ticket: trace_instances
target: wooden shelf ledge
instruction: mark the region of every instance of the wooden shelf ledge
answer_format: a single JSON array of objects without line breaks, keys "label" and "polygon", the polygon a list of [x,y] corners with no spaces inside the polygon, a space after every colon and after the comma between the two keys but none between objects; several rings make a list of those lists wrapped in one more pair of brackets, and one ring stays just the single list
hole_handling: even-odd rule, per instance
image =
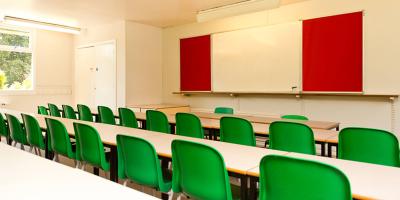
[{"label": "wooden shelf ledge", "polygon": [[262,95],[287,95],[299,97],[304,96],[347,96],[352,97],[350,96],[359,97],[372,97],[393,98],[398,98],[400,94],[378,93],[352,93],[342,92],[344,93],[338,92],[224,92],[202,91],[180,91],[178,92],[173,92],[173,94],[180,95],[188,96],[193,95],[220,95],[241,96]]}]

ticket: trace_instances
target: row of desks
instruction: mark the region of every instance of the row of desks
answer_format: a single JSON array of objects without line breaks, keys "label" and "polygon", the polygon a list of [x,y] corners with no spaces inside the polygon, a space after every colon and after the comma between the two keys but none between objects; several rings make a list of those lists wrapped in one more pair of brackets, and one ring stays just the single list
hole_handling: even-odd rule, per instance
[{"label": "row of desks", "polygon": [[120,185],[100,177],[95,176],[84,171],[57,163],[18,149],[0,142],[0,156],[1,160],[0,175],[0,182],[1,184],[0,191],[2,199],[40,199],[51,200],[55,199],[68,200],[75,198],[82,199],[113,199],[116,197],[124,199],[133,199],[156,200],[157,198]]},{"label": "row of desks", "polygon": [[[208,140],[187,137],[170,134],[165,134],[139,129],[135,129],[123,127],[90,122],[53,117],[49,118],[55,118],[63,122],[66,127],[69,134],[74,137],[73,122],[88,124],[97,129],[104,144],[111,148],[111,180],[117,180],[117,168],[116,135],[121,134],[133,136],[142,138],[151,142],[154,146],[158,155],[163,158],[171,158],[171,142],[176,139],[188,140],[208,145],[218,150],[223,157],[227,168],[230,173],[241,178],[243,199],[247,199],[247,183],[248,179],[253,180],[251,183],[250,191],[254,191],[255,187],[254,180],[256,180],[259,174],[258,166],[261,159],[267,155],[273,154],[290,156],[315,160],[333,165],[343,171],[349,179],[354,197],[361,198],[386,199],[400,199],[400,191],[396,189],[400,182],[400,170],[396,168],[357,162],[341,160],[323,157],[298,154],[294,153],[240,145]],[[41,127],[46,129],[45,122],[45,116],[32,114],[37,118]],[[2,110],[0,112],[18,115],[19,111]]]}]

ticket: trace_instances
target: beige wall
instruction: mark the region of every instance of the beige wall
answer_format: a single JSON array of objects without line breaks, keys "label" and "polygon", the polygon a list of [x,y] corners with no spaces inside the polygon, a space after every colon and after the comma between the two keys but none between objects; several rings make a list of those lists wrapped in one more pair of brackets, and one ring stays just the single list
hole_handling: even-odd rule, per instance
[{"label": "beige wall", "polygon": [[117,22],[95,26],[93,27],[88,27],[79,35],[75,36],[75,49],[80,46],[92,44],[107,41],[114,40],[116,41],[117,63],[117,106],[125,106],[126,94],[125,95],[126,87],[125,77],[126,71],[126,42],[125,25],[125,21],[117,21]]},{"label": "beige wall", "polygon": [[337,121],[342,122],[342,127],[349,126],[360,126],[380,128],[390,130],[399,127],[400,117],[398,107],[398,102],[391,104],[389,98],[335,97],[304,97],[300,99],[286,96],[241,96],[237,97],[221,96],[197,96],[183,97],[171,93],[179,90],[179,39],[182,38],[263,25],[273,24],[351,12],[365,10],[364,35],[365,40],[364,73],[364,88],[367,93],[400,93],[400,80],[398,76],[400,72],[399,50],[400,42],[400,26],[395,25],[400,17],[398,10],[400,6],[400,0],[387,0],[383,1],[369,0],[312,0],[299,3],[283,6],[277,9],[202,23],[198,23],[168,28],[163,31],[163,102],[168,103],[178,103],[189,104],[196,110],[211,110],[216,106],[233,106],[237,112],[246,113],[256,113],[265,115],[300,114],[308,115],[311,119]]},{"label": "beige wall", "polygon": [[73,48],[73,36],[69,34],[40,30],[35,31],[35,40],[34,61],[36,80],[36,87],[35,91],[31,93],[13,94],[0,94],[0,102],[7,104],[3,107],[21,110],[23,111],[36,112],[37,105],[44,105],[50,102],[58,104],[68,104],[72,102],[71,89],[72,84]]},{"label": "beige wall", "polygon": [[162,29],[151,26],[130,22],[126,22],[126,101],[126,106],[142,104],[154,104],[161,103],[162,95]]}]

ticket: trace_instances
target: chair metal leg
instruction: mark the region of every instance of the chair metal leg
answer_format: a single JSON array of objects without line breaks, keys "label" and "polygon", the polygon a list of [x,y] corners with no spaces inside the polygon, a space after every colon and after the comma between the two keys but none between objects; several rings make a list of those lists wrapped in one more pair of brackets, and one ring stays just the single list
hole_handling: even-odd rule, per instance
[{"label": "chair metal leg", "polygon": [[13,147],[16,147],[17,143],[18,142],[14,141]]},{"label": "chair metal leg", "polygon": [[58,162],[59,160],[58,154],[56,153],[54,153],[53,161],[54,161]]},{"label": "chair metal leg", "polygon": [[125,181],[124,179],[123,186],[127,186],[127,184],[129,181],[129,179],[126,179]]},{"label": "chair metal leg", "polygon": [[29,152],[32,153],[34,149],[34,147],[32,146],[29,147]]},{"label": "chair metal leg", "polygon": [[173,190],[172,192],[172,188],[167,194],[168,194],[168,200],[172,200],[174,195]]}]

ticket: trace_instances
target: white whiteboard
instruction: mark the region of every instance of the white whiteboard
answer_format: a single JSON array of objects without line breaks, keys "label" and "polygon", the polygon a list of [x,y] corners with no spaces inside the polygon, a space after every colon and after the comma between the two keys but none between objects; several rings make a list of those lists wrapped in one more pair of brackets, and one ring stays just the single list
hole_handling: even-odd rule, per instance
[{"label": "white whiteboard", "polygon": [[300,82],[302,47],[302,27],[301,22],[292,22],[288,23],[254,28],[216,34],[212,35],[212,90],[218,92],[287,92],[292,91],[292,87],[296,87],[300,90]]}]

